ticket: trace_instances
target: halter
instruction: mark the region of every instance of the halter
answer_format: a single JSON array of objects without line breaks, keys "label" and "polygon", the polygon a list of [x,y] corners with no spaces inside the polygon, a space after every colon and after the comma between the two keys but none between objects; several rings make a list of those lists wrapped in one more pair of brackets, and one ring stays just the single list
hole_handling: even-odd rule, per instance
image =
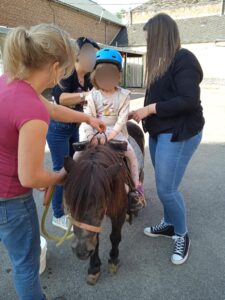
[{"label": "halter", "polygon": [[[71,217],[70,216],[70,220],[71,224],[72,224],[79,228],[96,233],[100,233],[102,230],[101,226],[95,226],[85,223],[78,221]],[[107,210],[107,208],[105,208],[103,219],[106,214]]]},{"label": "halter", "polygon": [[80,222],[75,220],[76,219],[71,219],[71,223],[77,227],[96,233],[100,233],[102,229],[101,226],[95,226]]}]

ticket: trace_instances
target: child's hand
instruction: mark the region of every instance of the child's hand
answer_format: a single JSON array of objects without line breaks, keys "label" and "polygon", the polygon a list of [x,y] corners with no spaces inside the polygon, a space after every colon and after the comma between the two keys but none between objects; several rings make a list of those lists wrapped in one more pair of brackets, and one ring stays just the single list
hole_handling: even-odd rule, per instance
[{"label": "child's hand", "polygon": [[114,139],[116,137],[117,133],[115,131],[111,131],[109,135],[108,134],[107,138],[109,141]]},{"label": "child's hand", "polygon": [[100,140],[100,144],[102,145],[106,144],[106,140],[105,136],[103,137],[101,137]]},{"label": "child's hand", "polygon": [[91,144],[96,146],[97,144],[98,146],[98,138],[97,137],[92,135],[92,137],[91,135],[88,139]]}]

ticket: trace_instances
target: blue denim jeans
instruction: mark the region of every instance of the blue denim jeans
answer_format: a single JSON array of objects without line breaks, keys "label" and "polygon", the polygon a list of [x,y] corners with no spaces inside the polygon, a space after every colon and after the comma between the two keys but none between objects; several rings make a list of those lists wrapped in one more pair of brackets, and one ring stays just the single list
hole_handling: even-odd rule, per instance
[{"label": "blue denim jeans", "polygon": [[13,279],[17,294],[20,300],[40,300],[44,299],[39,279],[40,251],[41,253],[40,244],[40,236],[38,218],[36,208],[32,194],[28,194],[18,199],[8,199],[4,201],[0,200],[0,239],[6,247],[12,265],[13,273]]},{"label": "blue denim jeans", "polygon": [[180,185],[186,169],[191,158],[201,141],[202,135],[202,131],[192,138],[178,142],[171,142],[172,134],[160,134],[155,138],[150,137],[149,144],[151,158],[155,171],[155,176],[157,192],[164,209],[164,221],[169,224],[173,225],[176,234],[182,235],[187,232],[186,215],[186,210],[183,196],[179,190]]},{"label": "blue denim jeans", "polygon": [[[58,122],[53,120],[51,120],[48,131],[47,136],[47,140],[48,144],[51,154],[53,165],[54,171],[59,171],[63,167],[64,163],[64,157],[68,155],[72,157],[74,153],[73,149],[72,144],[79,141],[79,126],[75,124],[69,123]],[[64,215],[63,202],[63,186],[56,186],[52,201],[53,212],[55,217],[59,218]]]}]

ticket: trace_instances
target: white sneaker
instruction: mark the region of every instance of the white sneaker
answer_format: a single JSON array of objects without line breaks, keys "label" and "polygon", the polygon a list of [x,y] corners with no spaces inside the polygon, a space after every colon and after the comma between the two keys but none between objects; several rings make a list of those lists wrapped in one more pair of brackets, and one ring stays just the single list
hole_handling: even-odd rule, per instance
[{"label": "white sneaker", "polygon": [[52,224],[55,226],[60,228],[64,230],[68,230],[70,224],[69,217],[68,215],[63,215],[62,217],[58,218],[57,218],[54,216],[53,215]]}]

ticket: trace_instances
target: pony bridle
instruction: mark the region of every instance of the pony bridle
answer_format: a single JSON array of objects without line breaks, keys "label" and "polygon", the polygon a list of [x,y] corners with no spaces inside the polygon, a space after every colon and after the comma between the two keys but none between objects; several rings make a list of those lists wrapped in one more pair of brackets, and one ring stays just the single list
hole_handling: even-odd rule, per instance
[{"label": "pony bridle", "polygon": [[[100,233],[102,230],[101,226],[96,226],[81,222],[76,220],[70,216],[70,221],[72,225],[74,225],[79,228],[84,229],[88,231],[90,231],[94,233]],[[105,209],[104,216],[106,215],[107,209],[106,207]]]},{"label": "pony bridle", "polygon": [[95,226],[84,223],[77,221],[76,220],[71,218],[71,223],[77,227],[83,229],[96,233],[100,233],[102,229],[101,230],[101,226]]}]

